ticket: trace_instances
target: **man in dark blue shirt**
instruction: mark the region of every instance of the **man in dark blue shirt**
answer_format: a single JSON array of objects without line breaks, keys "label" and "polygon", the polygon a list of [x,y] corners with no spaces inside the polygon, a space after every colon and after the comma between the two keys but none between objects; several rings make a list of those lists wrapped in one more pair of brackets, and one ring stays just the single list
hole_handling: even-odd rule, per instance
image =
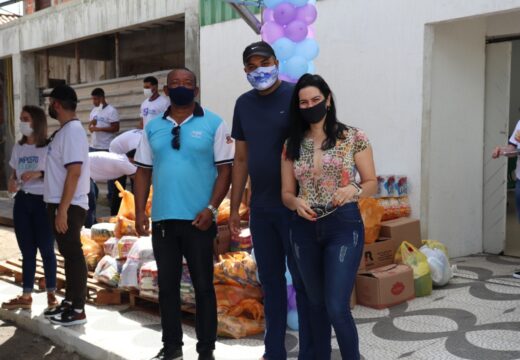
[{"label": "man in dark blue shirt", "polygon": [[[281,155],[283,145],[288,135],[289,125],[289,105],[295,85],[279,80],[278,75],[278,67],[279,63],[271,46],[264,42],[257,42],[247,46],[243,54],[243,61],[248,80],[254,88],[240,96],[236,102],[233,121],[232,136],[236,141],[235,157],[232,180],[230,229],[233,234],[238,234],[240,221],[238,210],[248,175],[251,181],[250,225],[260,281],[264,292],[264,305],[266,322],[264,359],[271,360],[286,359],[285,336],[287,313],[287,289],[285,276],[286,260],[292,276],[297,295],[297,307],[299,319],[300,360],[307,359],[315,359],[311,338],[308,301],[289,246],[289,224],[291,213],[283,204],[281,198]],[[326,319],[319,331],[330,331],[330,326]]]}]

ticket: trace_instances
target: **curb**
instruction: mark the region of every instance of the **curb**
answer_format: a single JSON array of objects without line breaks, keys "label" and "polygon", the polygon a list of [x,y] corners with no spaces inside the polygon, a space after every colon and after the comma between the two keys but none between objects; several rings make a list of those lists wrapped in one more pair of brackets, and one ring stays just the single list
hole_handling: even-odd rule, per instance
[{"label": "curb", "polygon": [[54,343],[62,347],[67,351],[76,353],[90,360],[126,360],[126,359],[105,349],[81,339],[77,333],[65,327],[52,325],[43,315],[31,316],[31,313],[23,310],[15,311],[0,309],[0,320],[9,321],[26,330],[33,333],[44,337],[50,340]]}]

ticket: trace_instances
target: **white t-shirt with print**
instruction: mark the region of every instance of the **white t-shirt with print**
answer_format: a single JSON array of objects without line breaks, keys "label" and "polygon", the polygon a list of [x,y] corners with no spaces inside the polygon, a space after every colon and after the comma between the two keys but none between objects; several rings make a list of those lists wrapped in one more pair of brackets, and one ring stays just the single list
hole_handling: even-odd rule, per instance
[{"label": "white t-shirt with print", "polygon": [[[105,128],[110,127],[112,123],[119,122],[119,115],[116,109],[112,105],[108,104],[105,108],[100,107],[96,107],[92,109],[89,119],[90,121],[97,120],[96,127]],[[110,144],[112,140],[116,137],[116,133],[110,133],[102,131],[96,131],[91,134],[91,144],[92,148],[104,150],[108,150]]]},{"label": "white t-shirt with print", "polygon": [[140,114],[143,119],[143,127],[152,119],[157,117],[165,112],[170,105],[170,101],[168,97],[161,96],[150,102],[150,98],[146,99],[141,105]]},{"label": "white t-shirt with print", "polygon": [[143,131],[142,129],[132,129],[134,130],[129,130],[117,136],[110,144],[109,148],[109,152],[119,154],[125,154],[130,151],[136,149],[141,139]]},{"label": "white t-shirt with print", "polygon": [[48,147],[48,151],[45,170],[44,183],[44,201],[48,203],[59,204],[61,200],[67,173],[67,166],[71,164],[81,164],[81,171],[71,204],[76,205],[88,210],[88,194],[90,190],[90,180],[89,159],[88,155],[89,149],[86,132],[79,120],[73,120],[68,122],[55,133]]},{"label": "white t-shirt with print", "polygon": [[[16,176],[17,180],[21,180],[22,175],[26,172],[31,171],[45,171],[45,166],[48,150],[47,146],[41,147],[36,147],[36,145],[23,144],[23,145],[16,143],[13,148],[9,164],[16,172]],[[43,195],[44,185],[42,177],[30,180],[21,184],[20,190],[36,195]]]},{"label": "white t-shirt with print", "polygon": [[131,175],[135,174],[137,167],[131,163],[126,155],[100,151],[101,152],[93,152],[89,153],[90,173],[90,177],[95,181],[104,181],[113,180],[125,175]]},{"label": "white t-shirt with print", "polygon": [[[519,133],[520,135],[520,121],[518,121],[514,130],[509,140],[510,143],[514,145],[516,145],[517,149],[520,149],[520,142],[515,139],[515,134]],[[518,156],[517,161],[515,173],[516,177],[516,179],[520,179],[520,156]]]}]

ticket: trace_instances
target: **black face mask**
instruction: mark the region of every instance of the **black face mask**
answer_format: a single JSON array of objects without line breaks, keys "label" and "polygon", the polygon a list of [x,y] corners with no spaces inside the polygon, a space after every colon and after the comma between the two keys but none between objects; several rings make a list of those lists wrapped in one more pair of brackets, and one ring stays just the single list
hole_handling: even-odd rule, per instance
[{"label": "black face mask", "polygon": [[328,110],[326,104],[326,99],[323,100],[323,101],[319,103],[312,107],[304,109],[300,108],[300,113],[303,118],[306,122],[310,124],[314,124],[319,122],[324,118],[327,113]]},{"label": "black face mask", "polygon": [[190,89],[183,86],[173,88],[169,88],[169,96],[172,104],[174,104],[180,106],[184,106],[190,104],[194,101],[195,94],[195,90],[194,89]]},{"label": "black face mask", "polygon": [[54,109],[52,105],[53,104],[49,105],[48,109],[48,113],[51,118],[56,119],[57,119],[58,114],[57,113],[55,109]]}]

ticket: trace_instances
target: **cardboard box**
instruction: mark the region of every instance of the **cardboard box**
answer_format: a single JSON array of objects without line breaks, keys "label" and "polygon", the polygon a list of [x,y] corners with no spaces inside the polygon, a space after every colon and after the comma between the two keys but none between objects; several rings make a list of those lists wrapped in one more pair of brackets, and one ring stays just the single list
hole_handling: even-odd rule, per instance
[{"label": "cardboard box", "polygon": [[356,278],[356,282],[357,304],[379,309],[390,307],[414,298],[415,296],[413,272],[410,266],[394,264],[378,268],[358,274]]},{"label": "cardboard box", "polygon": [[[365,245],[363,254],[364,266],[366,270],[374,269],[382,266],[389,265],[394,263],[394,259],[395,253],[397,249],[400,244],[401,243],[397,241],[389,238],[380,238],[374,243]],[[362,267],[360,265],[360,270]]]},{"label": "cardboard box", "polygon": [[398,242],[398,247],[402,241],[407,241],[419,249],[421,246],[421,240],[420,223],[419,219],[407,218],[392,219],[394,220],[383,221],[381,224],[380,237],[385,238],[390,238]]}]

